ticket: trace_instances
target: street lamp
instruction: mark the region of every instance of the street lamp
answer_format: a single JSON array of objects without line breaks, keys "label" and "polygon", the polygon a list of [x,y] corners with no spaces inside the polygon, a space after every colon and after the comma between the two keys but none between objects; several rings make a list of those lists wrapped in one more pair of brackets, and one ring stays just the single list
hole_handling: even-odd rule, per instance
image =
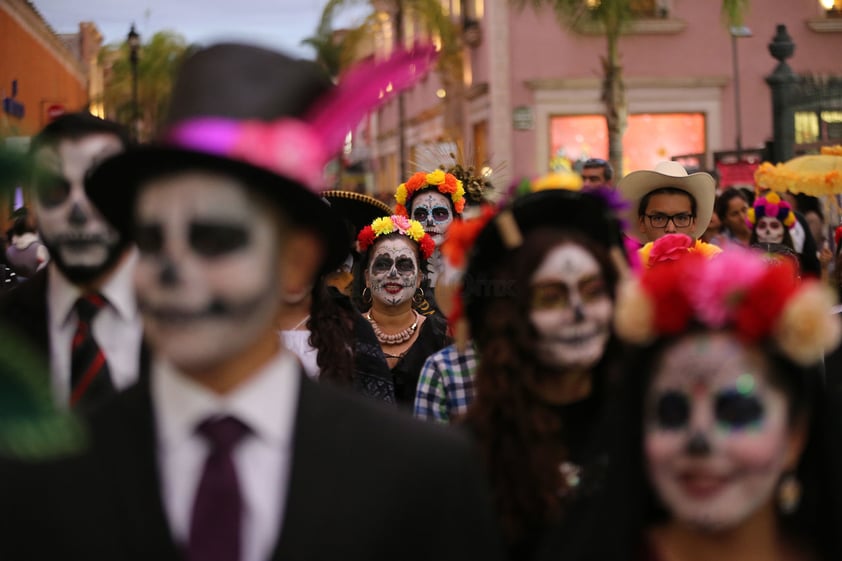
[{"label": "street lamp", "polygon": [[739,70],[737,48],[737,39],[751,37],[752,33],[751,29],[745,26],[732,26],[729,30],[731,35],[734,82],[735,110],[736,132],[736,140],[737,156],[740,160],[742,156],[742,131],[741,116],[740,89]]},{"label": "street lamp", "polygon": [[140,42],[140,37],[135,28],[134,22],[132,23],[131,28],[128,34],[127,41],[130,51],[130,60],[132,75],[132,129],[135,140],[137,140],[139,135],[139,127],[138,82],[138,65]]}]

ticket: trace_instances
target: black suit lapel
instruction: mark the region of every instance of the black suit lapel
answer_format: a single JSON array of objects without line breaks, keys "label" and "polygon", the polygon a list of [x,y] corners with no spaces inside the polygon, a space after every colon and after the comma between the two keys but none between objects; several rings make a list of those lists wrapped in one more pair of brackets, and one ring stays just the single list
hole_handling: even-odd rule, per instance
[{"label": "black suit lapel", "polygon": [[94,419],[94,449],[103,468],[103,476],[110,503],[114,505],[116,517],[129,554],[126,558],[135,561],[147,561],[152,559],[163,561],[181,559],[180,554],[172,539],[162,501],[156,451],[157,445],[153,413],[147,378],[104,406]]},{"label": "black suit lapel", "polygon": [[277,561],[299,558],[311,548],[313,540],[324,539],[314,521],[320,520],[319,511],[330,507],[330,502],[316,495],[323,490],[326,496],[331,493],[330,484],[333,470],[342,468],[331,464],[325,454],[333,445],[323,417],[325,404],[317,397],[319,387],[302,373],[297,412],[295,422],[290,475],[287,488],[286,503],[283,513],[283,521],[277,545],[271,559]]}]

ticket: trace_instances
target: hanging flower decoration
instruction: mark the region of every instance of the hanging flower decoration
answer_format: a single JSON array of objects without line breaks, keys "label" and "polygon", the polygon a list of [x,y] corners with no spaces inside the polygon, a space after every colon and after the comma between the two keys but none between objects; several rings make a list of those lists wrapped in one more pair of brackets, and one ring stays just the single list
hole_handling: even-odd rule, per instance
[{"label": "hanging flower decoration", "polygon": [[653,242],[649,242],[639,249],[638,253],[640,261],[645,268],[650,268],[659,263],[666,261],[674,261],[687,254],[699,254],[707,258],[714,257],[722,252],[721,248],[715,245],[707,243],[701,240],[696,240],[684,234],[677,233],[665,235]]},{"label": "hanging flower decoration", "polygon": [[764,196],[758,197],[755,201],[753,207],[748,210],[746,221],[750,229],[753,228],[761,218],[766,217],[776,218],[788,228],[792,228],[796,222],[795,216],[789,203],[781,199],[778,193],[771,192]]},{"label": "hanging flower decoration", "polygon": [[758,254],[742,248],[733,247],[726,250],[716,259],[707,259],[700,253],[686,253],[676,259],[662,261],[655,267],[645,269],[639,278],[626,281],[619,291],[615,317],[615,324],[618,335],[629,343],[642,345],[650,343],[660,336],[679,335],[695,324],[711,329],[732,329],[742,341],[751,344],[769,338],[790,360],[805,366],[819,362],[824,354],[838,346],[842,332],[839,317],[830,313],[835,300],[830,288],[814,280],[798,281],[794,264],[787,260],[767,262]]},{"label": "hanging flower decoration", "polygon": [[450,197],[456,214],[461,216],[465,205],[465,190],[461,181],[452,174],[439,169],[430,173],[418,172],[413,175],[404,183],[398,186],[395,195],[396,205],[394,214],[407,217],[409,216],[406,206],[409,199],[420,191],[429,188],[435,188],[441,193]]},{"label": "hanging flower decoration", "polygon": [[430,235],[425,232],[423,227],[419,222],[400,215],[393,215],[389,217],[381,217],[374,220],[371,225],[365,226],[359,233],[357,239],[357,248],[360,253],[367,251],[378,237],[384,236],[395,233],[405,236],[418,244],[424,259],[429,259],[435,248],[435,243]]}]

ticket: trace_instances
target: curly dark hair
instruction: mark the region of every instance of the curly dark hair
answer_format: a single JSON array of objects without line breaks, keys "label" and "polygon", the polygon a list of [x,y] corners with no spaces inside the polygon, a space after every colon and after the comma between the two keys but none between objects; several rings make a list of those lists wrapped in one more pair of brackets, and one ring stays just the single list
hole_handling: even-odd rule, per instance
[{"label": "curly dark hair", "polygon": [[325,283],[325,276],[320,276],[313,287],[310,317],[306,325],[310,332],[309,344],[317,351],[317,361],[320,379],[330,381],[346,387],[352,386],[354,375],[354,317],[358,313],[349,299]]},{"label": "curly dark hair", "polygon": [[[522,247],[501,257],[485,283],[472,289],[498,288],[496,297],[488,299],[471,321],[472,335],[481,357],[476,374],[476,397],[464,419],[477,436],[488,469],[498,511],[508,542],[515,543],[563,516],[564,504],[558,493],[565,485],[557,466],[570,457],[563,435],[561,421],[550,405],[544,401],[535,389],[544,377],[559,374],[550,371],[540,362],[536,346],[537,332],[529,320],[529,286],[531,276],[551,249],[564,242],[573,242],[583,246],[597,259],[613,300],[618,279],[618,273],[604,248],[574,230],[564,230],[557,227],[539,227],[526,234]],[[600,401],[608,379],[613,377],[613,357],[617,356],[619,342],[612,336],[603,356],[592,372],[592,397]],[[592,427],[569,427],[573,430],[590,430]]]}]

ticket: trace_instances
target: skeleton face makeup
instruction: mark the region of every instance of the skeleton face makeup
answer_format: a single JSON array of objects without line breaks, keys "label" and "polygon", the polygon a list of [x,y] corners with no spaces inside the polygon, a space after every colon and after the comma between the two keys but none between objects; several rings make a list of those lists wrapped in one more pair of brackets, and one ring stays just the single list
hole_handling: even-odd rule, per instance
[{"label": "skeleton face makeup", "polygon": [[530,318],[540,338],[538,345],[540,359],[550,368],[561,370],[576,368],[589,369],[599,361],[609,338],[613,304],[599,265],[591,253],[579,244],[566,241],[549,251],[531,279],[532,300]]},{"label": "skeleton face makeup", "polygon": [[784,226],[781,221],[776,218],[764,216],[758,220],[756,227],[756,233],[759,242],[766,243],[782,243],[784,238]]},{"label": "skeleton face makeup", "polygon": [[[35,194],[35,205],[41,237],[48,248],[52,259],[69,280],[78,284],[89,282],[108,270],[118,259],[126,245],[120,238],[117,232],[101,215],[87,197],[84,188],[84,179],[89,169],[98,162],[124,150],[119,138],[110,134],[94,134],[74,140],[61,140],[56,147],[44,147],[34,155],[39,167],[33,179]],[[121,185],[113,185],[114,189],[120,189]]]},{"label": "skeleton face makeup", "polygon": [[449,197],[432,189],[429,189],[420,193],[413,198],[410,211],[411,218],[418,221],[424,226],[425,230],[432,237],[438,249],[444,240],[447,231],[454,220]]},{"label": "skeleton face makeup", "polygon": [[267,207],[249,196],[244,186],[233,179],[208,173],[187,172],[150,181],[140,192],[136,212],[137,244],[141,254],[135,276],[139,305],[143,314],[146,333],[155,350],[185,372],[201,370],[242,354],[268,330],[273,330],[281,295],[284,291],[280,278],[278,228],[275,217]]},{"label": "skeleton face makeup", "polygon": [[744,347],[727,333],[688,335],[666,350],[657,369],[647,395],[644,423],[646,460],[650,479],[662,502],[675,519],[707,529],[721,529],[735,527],[771,501],[778,481],[785,470],[792,443],[785,395],[768,382],[769,363],[756,349]]},{"label": "skeleton face makeup", "polygon": [[398,236],[374,243],[366,274],[366,284],[370,289],[373,300],[387,306],[398,306],[411,300],[417,288],[420,284],[420,274],[415,244],[403,236]]}]

